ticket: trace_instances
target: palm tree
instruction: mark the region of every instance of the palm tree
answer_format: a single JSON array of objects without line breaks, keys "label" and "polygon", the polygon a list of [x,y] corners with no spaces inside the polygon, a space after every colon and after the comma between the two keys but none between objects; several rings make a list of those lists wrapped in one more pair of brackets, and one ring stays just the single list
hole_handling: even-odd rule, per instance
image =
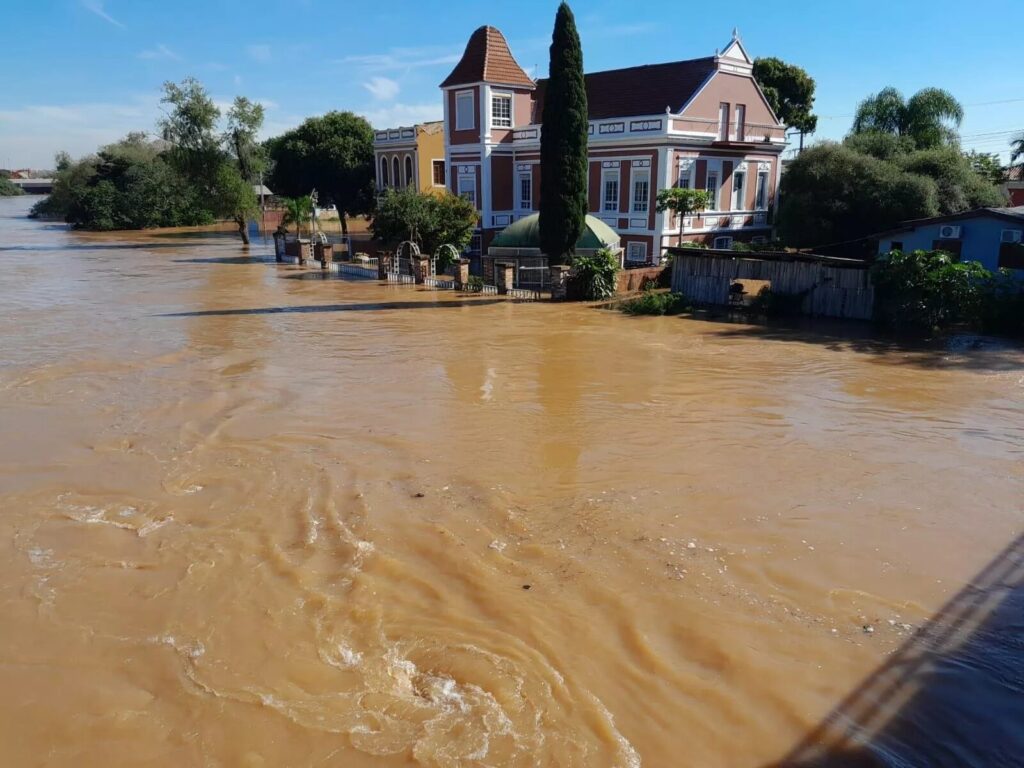
[{"label": "palm tree", "polygon": [[1024,133],[1023,133],[1011,142],[1010,168],[1014,167],[1019,168],[1020,178],[1024,179]]},{"label": "palm tree", "polygon": [[946,145],[957,145],[959,140],[957,130],[964,116],[963,106],[947,91],[937,88],[924,88],[906,100],[896,88],[888,87],[861,102],[857,109],[852,130],[854,134],[878,132],[910,137],[921,150]]},{"label": "palm tree", "polygon": [[290,224],[294,223],[296,226],[296,238],[301,237],[301,225],[310,218],[312,210],[312,202],[310,196],[303,196],[295,198],[284,198],[282,202],[284,207],[284,215],[282,219],[281,226],[286,228]]}]

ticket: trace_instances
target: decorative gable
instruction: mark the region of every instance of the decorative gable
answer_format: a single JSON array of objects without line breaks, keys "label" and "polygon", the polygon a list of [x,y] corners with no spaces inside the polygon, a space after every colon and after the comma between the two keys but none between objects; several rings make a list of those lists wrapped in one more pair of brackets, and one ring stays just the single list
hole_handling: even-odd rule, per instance
[{"label": "decorative gable", "polygon": [[753,62],[742,43],[737,29],[734,28],[731,40],[722,53],[716,53],[715,60],[716,65],[719,70],[741,74],[752,74]]}]

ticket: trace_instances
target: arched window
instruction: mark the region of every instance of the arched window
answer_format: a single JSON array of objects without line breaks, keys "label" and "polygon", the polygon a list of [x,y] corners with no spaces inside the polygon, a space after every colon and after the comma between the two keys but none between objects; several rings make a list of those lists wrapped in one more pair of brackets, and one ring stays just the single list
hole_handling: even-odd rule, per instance
[{"label": "arched window", "polygon": [[411,156],[407,155],[405,159],[405,183],[407,186],[414,184],[413,162]]},{"label": "arched window", "polygon": [[382,157],[380,165],[380,180],[382,188],[385,189],[389,186],[388,169],[388,164],[387,159]]},{"label": "arched window", "polygon": [[395,186],[400,188],[402,186],[401,181],[400,170],[400,166],[398,158],[394,157],[392,161],[392,168],[393,172],[392,174],[394,181]]}]

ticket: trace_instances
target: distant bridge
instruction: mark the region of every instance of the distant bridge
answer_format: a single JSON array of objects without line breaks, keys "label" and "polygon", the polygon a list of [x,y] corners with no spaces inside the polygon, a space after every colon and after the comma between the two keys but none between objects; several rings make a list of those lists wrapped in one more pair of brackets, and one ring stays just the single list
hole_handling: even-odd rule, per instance
[{"label": "distant bridge", "polygon": [[27,179],[21,178],[13,178],[9,181],[15,185],[20,187],[23,191],[29,194],[49,194],[53,191],[54,179],[50,178],[31,178]]}]

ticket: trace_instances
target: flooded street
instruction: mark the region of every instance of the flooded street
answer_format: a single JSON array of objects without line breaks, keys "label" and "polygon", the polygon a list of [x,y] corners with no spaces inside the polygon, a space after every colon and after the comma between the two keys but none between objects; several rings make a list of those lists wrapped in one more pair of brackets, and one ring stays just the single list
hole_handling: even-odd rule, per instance
[{"label": "flooded street", "polygon": [[[192,233],[81,234],[24,218],[26,199],[1,199],[0,218],[0,764],[6,766],[652,766],[767,766],[782,759],[1020,534],[1024,493],[1024,352],[991,340],[945,350],[902,348],[837,334],[811,334],[673,318],[633,318],[582,306],[531,303],[333,278],[273,261],[270,247],[256,244],[247,257],[233,238]],[[950,670],[952,689],[970,690],[970,664]],[[1002,693],[1022,693],[1018,640],[1017,665]],[[983,720],[987,699],[962,705]]]}]

